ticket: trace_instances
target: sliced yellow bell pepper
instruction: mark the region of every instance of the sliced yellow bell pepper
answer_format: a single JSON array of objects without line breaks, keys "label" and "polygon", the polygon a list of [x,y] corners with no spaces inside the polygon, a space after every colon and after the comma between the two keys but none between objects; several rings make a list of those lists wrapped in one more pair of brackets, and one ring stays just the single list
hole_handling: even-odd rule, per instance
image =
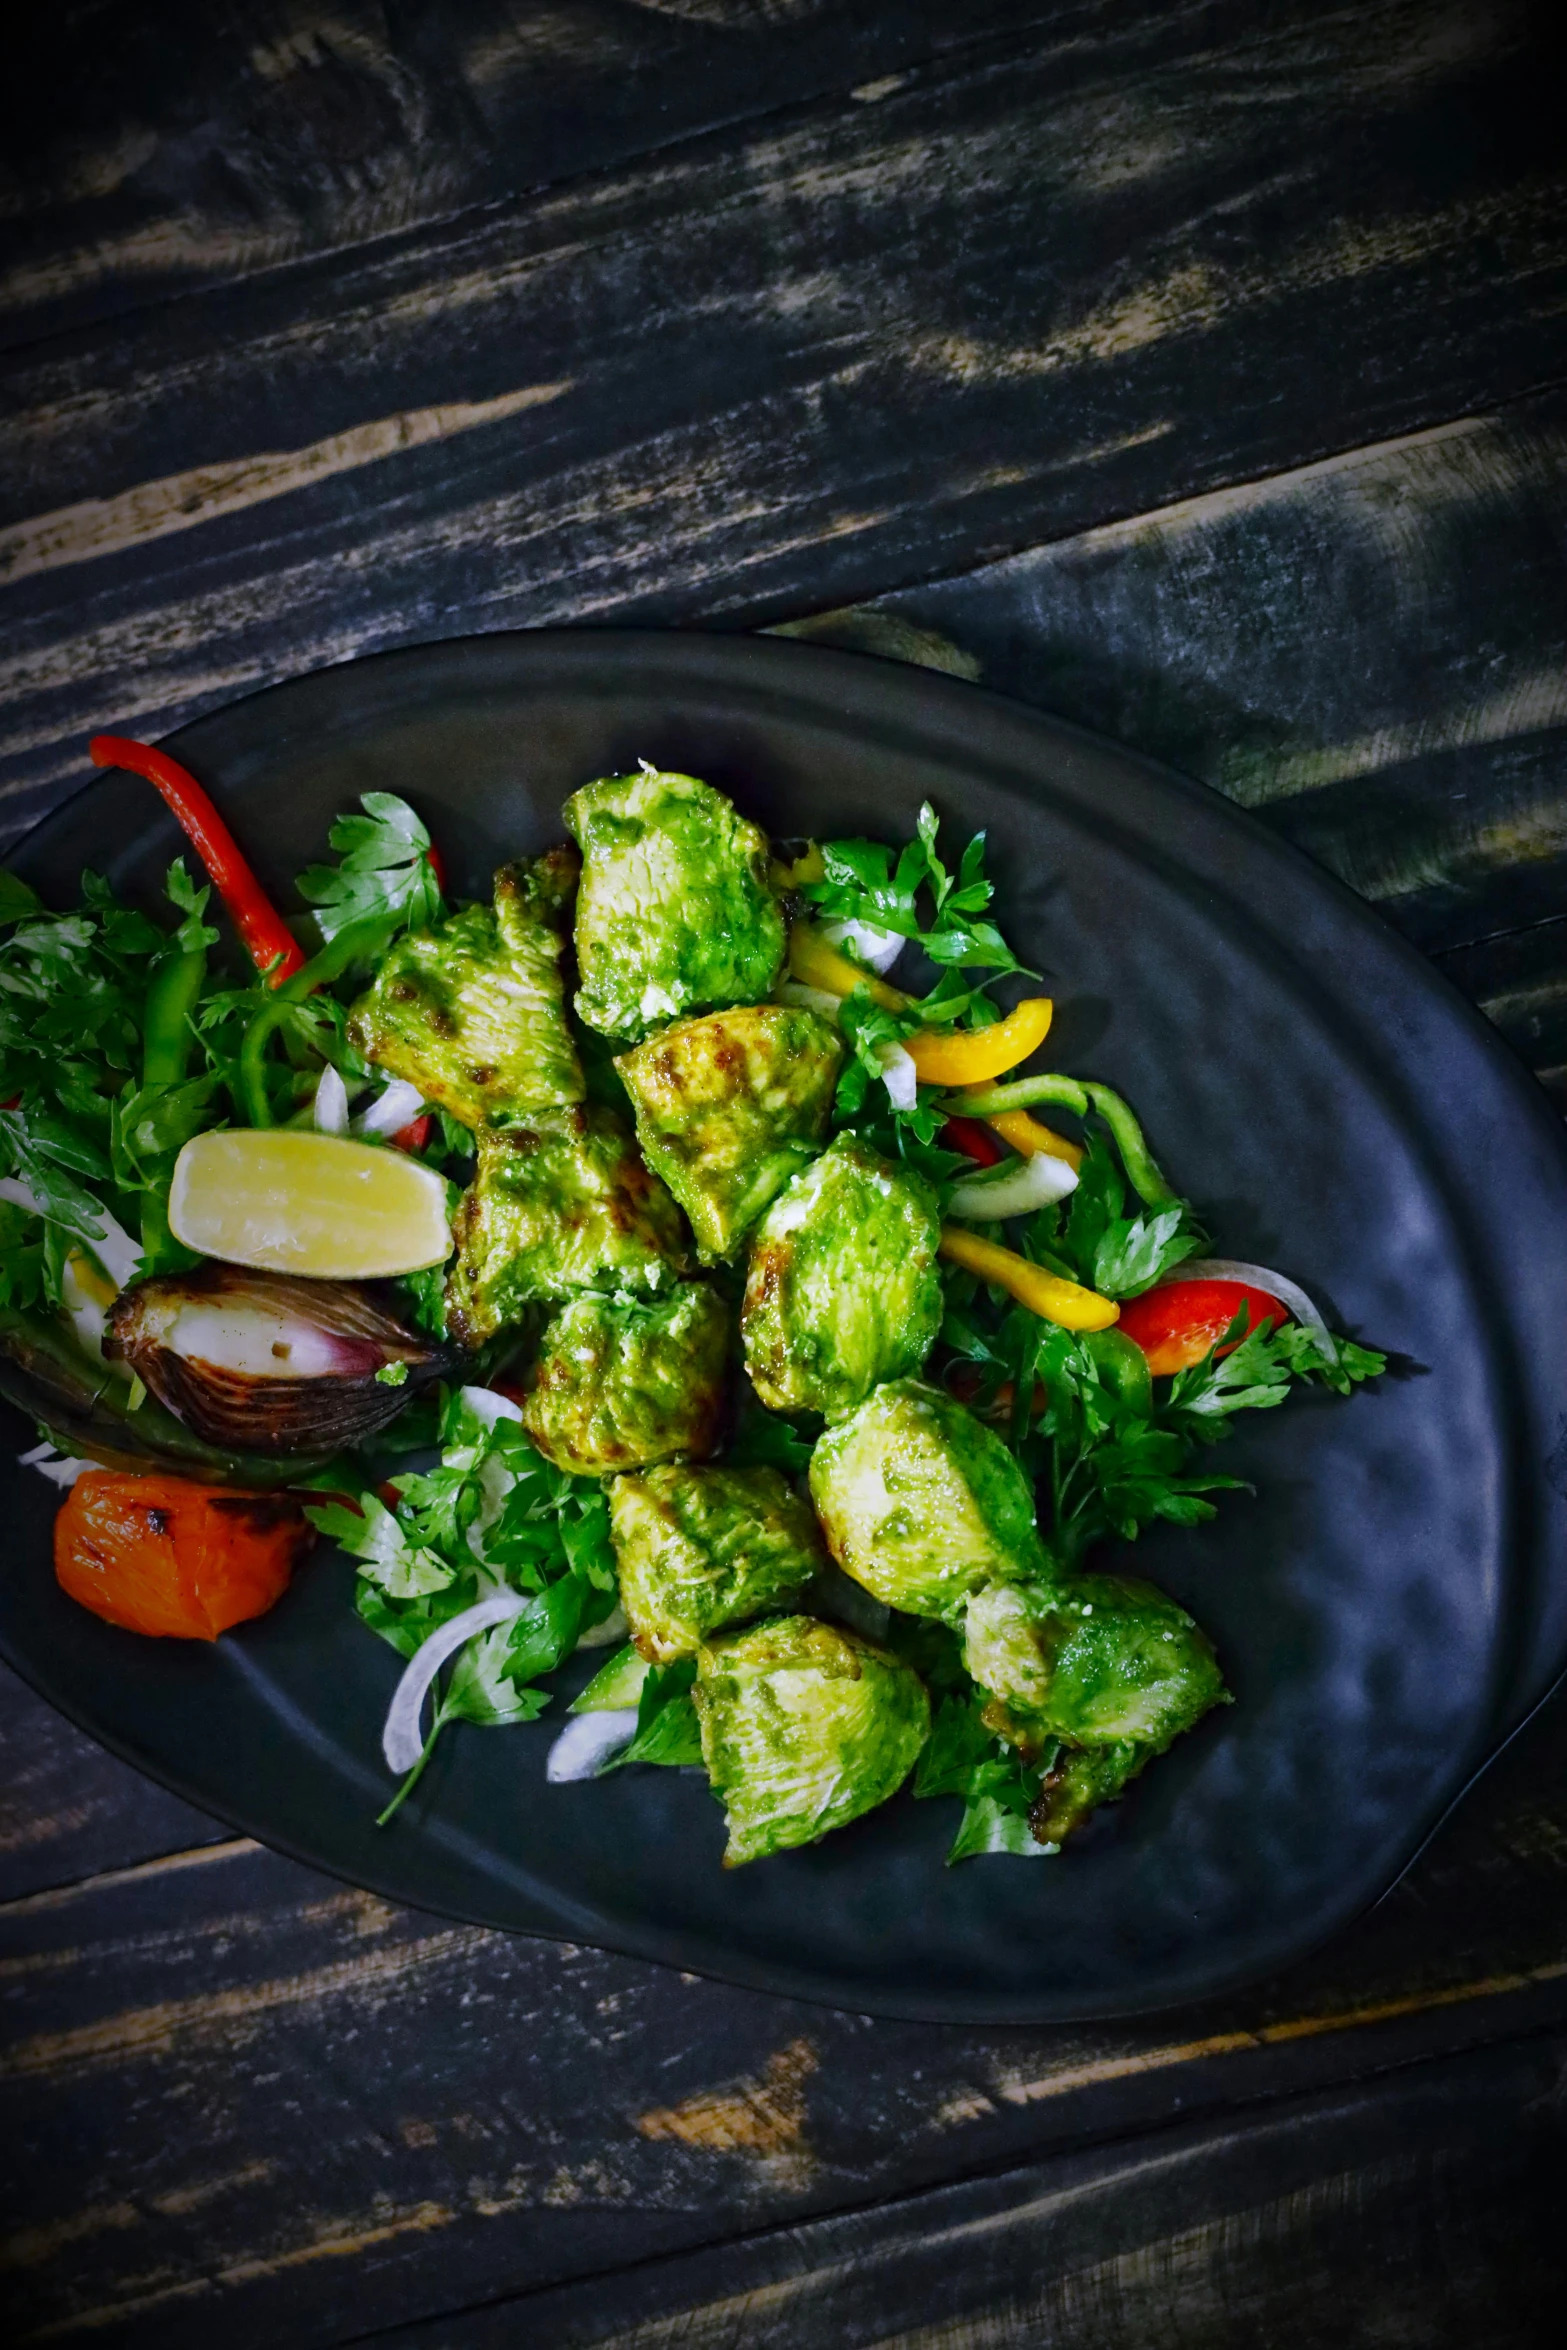
[{"label": "sliced yellow bell pepper", "polygon": [[1080,1168],[1084,1155],[1082,1147],[1036,1120],[1026,1111],[1014,1111],[992,1116],[984,1121],[1023,1156],[1048,1155],[1061,1160],[1075,1169]]},{"label": "sliced yellow bell pepper", "polygon": [[1049,1031],[1054,1007],[1050,998],[1036,998],[1023,1000],[1006,1018],[986,1028],[966,1031],[928,1031],[905,1040],[920,1082],[958,1086],[981,1084],[1011,1069],[1037,1049]]},{"label": "sliced yellow bell pepper", "polygon": [[826,873],[824,856],[818,843],[809,840],[799,856],[787,864],[775,855],[771,862],[770,875],[774,888],[781,893],[798,889],[806,884],[823,881]]},{"label": "sliced yellow bell pepper", "polygon": [[885,982],[834,947],[811,924],[796,922],[791,926],[789,940],[789,965],[791,976],[799,983],[844,998],[857,986],[864,985],[872,1001],[889,1010],[906,1010],[914,999]]},{"label": "sliced yellow bell pepper", "polygon": [[1119,1319],[1119,1305],[1078,1284],[1056,1276],[1014,1252],[982,1238],[969,1231],[949,1224],[942,1228],[940,1254],[989,1283],[1003,1288],[1028,1310],[1069,1330],[1088,1331],[1106,1329]]}]

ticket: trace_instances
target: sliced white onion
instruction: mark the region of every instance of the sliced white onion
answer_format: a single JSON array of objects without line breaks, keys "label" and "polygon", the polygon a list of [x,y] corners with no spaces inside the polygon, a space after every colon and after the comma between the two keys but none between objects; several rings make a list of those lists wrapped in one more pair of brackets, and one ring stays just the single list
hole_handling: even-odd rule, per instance
[{"label": "sliced white onion", "polygon": [[604,1620],[581,1633],[576,1644],[579,1650],[591,1650],[624,1643],[629,1635],[629,1625],[623,1609],[618,1602],[609,1615]]},{"label": "sliced white onion", "polygon": [[63,1489],[71,1488],[82,1474],[98,1464],[73,1456],[59,1454],[52,1442],[45,1441],[19,1456],[19,1464],[33,1468],[55,1485]]},{"label": "sliced white onion", "polygon": [[960,1220],[987,1221],[1017,1217],[1064,1198],[1078,1186],[1079,1174],[1069,1163],[1041,1151],[994,1172],[961,1180],[952,1191],[948,1213]]},{"label": "sliced white onion", "polygon": [[1338,1359],[1336,1341],[1318,1307],[1301,1286],[1268,1267],[1236,1260],[1198,1259],[1182,1262],[1159,1287],[1186,1280],[1210,1280],[1242,1283],[1276,1297],[1299,1322],[1313,1330],[1330,1363],[1336,1364]]},{"label": "sliced white onion", "polygon": [[822,935],[835,947],[852,949],[857,958],[881,975],[891,968],[907,942],[902,935],[859,920],[829,920],[821,925]]},{"label": "sliced white onion", "polygon": [[639,1711],[635,1709],[591,1712],[572,1719],[552,1744],[546,1762],[546,1780],[553,1784],[575,1783],[595,1777],[602,1765],[629,1744],[636,1731]]},{"label": "sliced white onion", "polygon": [[[120,1291],[128,1284],[141,1260],[142,1250],[110,1212],[94,1202],[95,1211],[103,1225],[102,1236],[81,1243]],[[28,1184],[20,1178],[0,1178],[0,1198],[41,1217],[47,1217],[47,1213]]]},{"label": "sliced white onion", "polygon": [[902,1044],[889,1040],[876,1046],[876,1054],[891,1103],[898,1109],[913,1110],[917,1100],[917,1071],[912,1057]]},{"label": "sliced white onion", "polygon": [[390,1081],[367,1109],[353,1121],[352,1131],[356,1136],[385,1138],[398,1133],[423,1111],[424,1099],[418,1087],[403,1079]]},{"label": "sliced white onion", "polygon": [[[62,1305],[86,1354],[101,1360],[109,1307],[114,1301],[114,1287],[82,1248],[72,1247],[67,1254],[61,1276]],[[113,1368],[128,1372],[130,1366],[116,1363]]]},{"label": "sliced white onion", "polygon": [[313,1124],[317,1131],[341,1136],[347,1133],[349,1124],[349,1107],[347,1091],[343,1079],[334,1066],[327,1064],[322,1071],[314,1097]]},{"label": "sliced white onion", "polygon": [[392,1697],[383,1728],[383,1755],[390,1770],[401,1776],[417,1764],[423,1748],[420,1726],[425,1696],[444,1662],[477,1634],[524,1613],[533,1602],[526,1596],[507,1592],[480,1602],[456,1616],[431,1634],[408,1663]]},{"label": "sliced white onion", "polygon": [[811,1010],[835,1024],[841,1011],[842,999],[825,990],[812,987],[791,979],[785,979],[778,990],[779,1000],[790,1005]]},{"label": "sliced white onion", "polygon": [[490,1429],[504,1419],[520,1424],[523,1418],[521,1407],[512,1399],[489,1387],[469,1385],[460,1389],[460,1399],[469,1412]]}]

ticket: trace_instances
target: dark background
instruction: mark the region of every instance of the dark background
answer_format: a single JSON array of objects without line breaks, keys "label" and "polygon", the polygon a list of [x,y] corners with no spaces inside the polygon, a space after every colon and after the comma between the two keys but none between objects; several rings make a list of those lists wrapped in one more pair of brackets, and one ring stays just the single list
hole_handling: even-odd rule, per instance
[{"label": "dark background", "polygon": [[[267,682],[383,647],[502,627],[612,621],[788,631],[981,680],[1157,754],[1258,812],[1373,902],[1478,1003],[1561,1102],[1567,1100],[1567,49],[1556,0],[1090,0],[918,7],[887,0],[447,0],[444,5],[61,3],[8,30],[0,138],[0,829],[11,838],[83,779],[94,726],[154,736]],[[1381,1908],[1307,1967],[1217,2009],[1045,2033],[875,2023],[394,1910],[231,1838],[95,1749],[8,1680],[0,1844],[0,2298],[13,2339],[141,2345],[767,2345],[1530,2345],[1559,2339],[1567,2006],[1567,1702],[1541,1714]]]}]

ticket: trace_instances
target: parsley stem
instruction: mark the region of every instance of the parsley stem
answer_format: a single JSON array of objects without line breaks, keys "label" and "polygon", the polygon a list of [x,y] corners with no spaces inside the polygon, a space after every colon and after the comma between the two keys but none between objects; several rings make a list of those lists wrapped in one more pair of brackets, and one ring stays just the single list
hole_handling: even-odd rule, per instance
[{"label": "parsley stem", "polygon": [[350,924],[336,934],[327,946],[279,987],[248,1025],[241,1045],[238,1066],[240,1100],[252,1127],[269,1128],[275,1123],[266,1081],[266,1049],[273,1033],[315,989],[339,977],[357,960],[371,960],[384,949],[389,932],[386,914],[378,913]]},{"label": "parsley stem", "polygon": [[378,1827],[386,1827],[416,1786],[430,1759],[439,1735],[448,1717],[443,1706],[438,1704],[431,1728],[418,1759],[405,1776],[400,1787],[375,1822]]}]

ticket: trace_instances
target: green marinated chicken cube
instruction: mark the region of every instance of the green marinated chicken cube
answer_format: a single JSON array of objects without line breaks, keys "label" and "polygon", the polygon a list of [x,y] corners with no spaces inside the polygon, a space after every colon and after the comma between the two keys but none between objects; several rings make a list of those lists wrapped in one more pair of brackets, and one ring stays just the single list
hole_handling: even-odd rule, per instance
[{"label": "green marinated chicken cube", "polygon": [[1104,1747],[1128,1741],[1157,1755],[1226,1696],[1212,1645],[1195,1621],[1169,1597],[1142,1580],[1096,1573],[1033,1589],[995,1583],[973,1596],[964,1621],[964,1664],[975,1681],[993,1697],[986,1719],[1015,1744],[1037,1750],[1054,1738],[1076,1747]]},{"label": "green marinated chicken cube", "polygon": [[813,1452],[808,1481],[829,1548],[844,1570],[887,1606],[957,1623],[970,1596],[988,1581],[1025,1579],[1046,1573],[1028,1479],[999,1437],[953,1399],[910,1379],[880,1386],[849,1419],[824,1431]]},{"label": "green marinated chicken cube", "polygon": [[634,1108],[639,1139],[646,1158],[687,1212],[704,1264],[731,1258],[750,1226],[788,1181],[817,1154],[826,1135],[843,1048],[834,1029],[814,1012],[800,1007],[759,1004],[677,1022],[615,1061]]},{"label": "green marinated chicken cube", "polygon": [[814,1410],[835,1421],[854,1410],[877,1385],[919,1372],[940,1329],[944,1303],[936,1261],[941,1229],[936,1200],[927,1183],[842,1133],[771,1204],[753,1235],[741,1323],[746,1368],[763,1403],[777,1411]]},{"label": "green marinated chicken cube", "polygon": [[582,850],[583,870],[577,905],[578,1014],[586,1024],[614,1038],[636,1041],[665,1021],[701,1009],[756,1002],[770,996],[782,967],[786,941],[785,921],[770,885],[768,841],[723,795],[697,778],[645,768],[636,775],[609,777],[587,784],[566,801],[565,822]]},{"label": "green marinated chicken cube", "polygon": [[715,1640],[702,1650],[693,1692],[709,1779],[725,1805],[730,1836],[723,1864],[730,1868],[818,1839],[887,1800],[902,1785],[928,1736],[930,1713],[925,1687],[909,1666],[852,1632],[799,1615],[775,1618]]},{"label": "green marinated chicken cube", "polygon": [[452,1218],[456,1250],[445,1289],[448,1328],[459,1344],[475,1349],[520,1318],[531,1303],[564,1299],[582,1290],[659,1291],[675,1281],[685,1261],[679,1214],[667,1191],[647,1169],[623,1120],[604,1107],[549,1110],[508,1128],[480,1130],[476,1174]]},{"label": "green marinated chicken cube", "polygon": [[621,1598],[637,1647],[651,1662],[663,1664],[697,1653],[708,1633],[794,1603],[804,1585],[828,1564],[814,1516],[782,1474],[772,1467],[702,1468],[659,1467],[615,1478],[608,1491],[611,1529],[618,1561]]},{"label": "green marinated chicken cube", "polygon": [[353,1006],[347,1033],[368,1061],[418,1086],[423,1097],[475,1131],[539,1108],[576,1104],[585,1095],[582,1071],[566,1021],[560,964],[565,942],[565,916],[577,867],[576,851],[564,846],[543,859],[505,867],[496,875],[494,907],[470,906],[428,929],[408,934],[391,948],[370,990]]},{"label": "green marinated chicken cube", "polygon": [[523,1406],[524,1423],[537,1449],[564,1472],[599,1476],[713,1450],[723,1406],[729,1316],[714,1290],[703,1284],[682,1282],[657,1300],[585,1294],[569,1302],[547,1328]]},{"label": "green marinated chicken cube", "polygon": [[1059,1847],[1095,1808],[1116,1799],[1160,1750],[1129,1740],[1106,1745],[1064,1750],[1043,1777],[1029,1816],[1030,1832],[1041,1845]]}]

